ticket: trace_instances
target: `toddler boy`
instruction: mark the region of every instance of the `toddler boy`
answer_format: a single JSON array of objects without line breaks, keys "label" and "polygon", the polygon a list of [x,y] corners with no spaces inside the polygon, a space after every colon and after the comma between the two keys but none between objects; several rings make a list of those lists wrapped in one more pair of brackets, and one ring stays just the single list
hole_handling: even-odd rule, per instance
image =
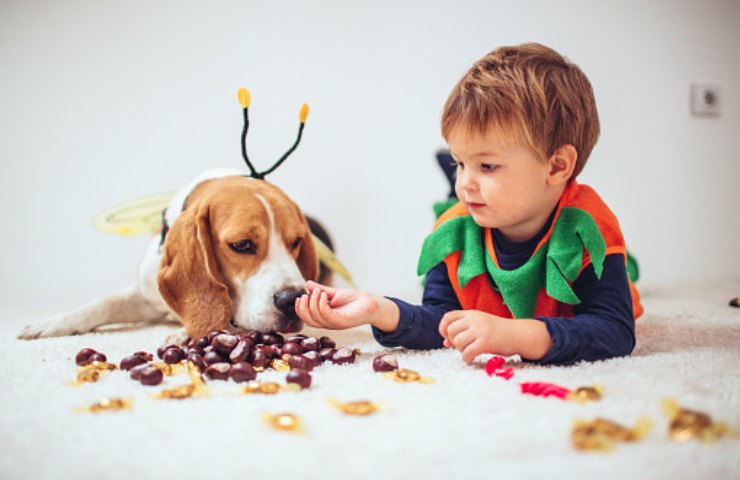
[{"label": "toddler boy", "polygon": [[579,68],[551,49],[537,43],[496,49],[474,64],[453,89],[443,110],[441,129],[456,165],[455,191],[460,201],[441,216],[422,247],[417,273],[426,275],[422,306],[348,289],[335,289],[308,281],[308,294],[296,300],[296,313],[308,325],[336,330],[370,323],[376,340],[383,345],[421,349],[449,347],[459,350],[468,364],[481,354],[519,355],[525,360],[546,364],[562,364],[628,355],[635,345],[634,321],[642,312],[638,294],[626,275],[626,248],[617,219],[593,189],[576,181],[599,136],[599,121],[591,84]]}]

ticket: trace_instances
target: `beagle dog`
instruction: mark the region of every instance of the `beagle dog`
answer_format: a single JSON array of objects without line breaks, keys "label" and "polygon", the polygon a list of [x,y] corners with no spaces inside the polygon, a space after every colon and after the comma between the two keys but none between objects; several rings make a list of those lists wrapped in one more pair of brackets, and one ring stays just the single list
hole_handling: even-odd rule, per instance
[{"label": "beagle dog", "polygon": [[168,337],[167,342],[183,344],[190,338],[197,338],[217,329],[291,332],[301,330],[302,324],[294,310],[295,299],[304,293],[305,280],[318,278],[319,264],[308,222],[297,205],[279,188],[263,180],[248,177],[232,170],[211,170],[200,176],[176,194],[163,214],[163,232],[153,238],[139,268],[136,284],[126,290],[83,306],[71,312],[25,327],[18,337],[25,339],[86,333],[104,325],[139,322],[180,321],[184,327],[176,334]]}]

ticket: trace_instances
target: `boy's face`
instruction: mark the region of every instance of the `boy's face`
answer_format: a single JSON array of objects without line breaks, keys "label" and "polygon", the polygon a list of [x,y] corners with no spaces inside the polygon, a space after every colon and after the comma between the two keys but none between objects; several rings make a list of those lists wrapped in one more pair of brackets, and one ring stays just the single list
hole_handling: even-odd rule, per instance
[{"label": "boy's face", "polygon": [[465,205],[476,223],[485,228],[496,228],[510,241],[524,241],[536,235],[545,223],[558,201],[562,188],[558,189],[548,183],[550,164],[543,160],[530,148],[514,142],[503,142],[495,130],[491,129],[482,135],[471,134],[464,129],[459,127],[452,130],[447,140],[451,153],[457,164],[457,173],[455,189],[458,197]]}]

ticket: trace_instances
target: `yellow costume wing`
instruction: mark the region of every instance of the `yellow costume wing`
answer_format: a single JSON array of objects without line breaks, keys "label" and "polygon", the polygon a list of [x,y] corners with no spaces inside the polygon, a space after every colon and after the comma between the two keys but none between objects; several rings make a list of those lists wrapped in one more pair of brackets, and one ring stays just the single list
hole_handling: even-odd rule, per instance
[{"label": "yellow costume wing", "polygon": [[101,232],[123,236],[150,235],[161,230],[162,224],[162,213],[174,195],[174,192],[151,195],[125,202],[104,210],[95,216],[93,220],[93,226]]}]

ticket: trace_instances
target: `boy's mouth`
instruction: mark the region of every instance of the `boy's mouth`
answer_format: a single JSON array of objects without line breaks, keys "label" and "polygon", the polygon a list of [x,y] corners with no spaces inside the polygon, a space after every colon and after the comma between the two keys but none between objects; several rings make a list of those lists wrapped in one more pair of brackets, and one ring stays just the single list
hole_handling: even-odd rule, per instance
[{"label": "boy's mouth", "polygon": [[469,209],[480,209],[485,207],[485,203],[467,202],[466,203]]}]

